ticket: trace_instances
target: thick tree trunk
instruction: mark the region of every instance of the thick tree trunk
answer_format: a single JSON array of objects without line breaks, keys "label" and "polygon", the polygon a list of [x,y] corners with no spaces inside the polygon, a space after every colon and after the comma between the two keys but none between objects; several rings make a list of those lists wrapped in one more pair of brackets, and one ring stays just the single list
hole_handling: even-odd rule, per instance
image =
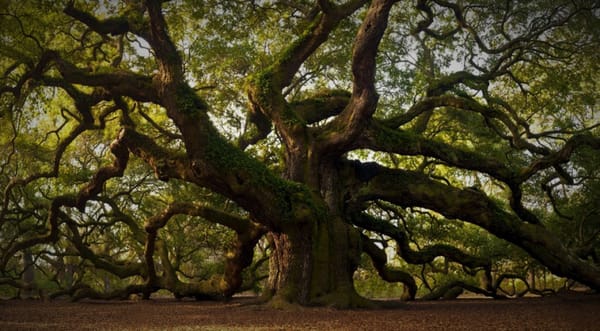
[{"label": "thick tree trunk", "polygon": [[366,301],[358,296],[353,285],[353,274],[357,267],[359,256],[359,235],[357,231],[343,223],[338,218],[324,224],[314,224],[309,228],[288,233],[269,233],[272,249],[270,261],[269,277],[266,294],[272,297],[273,305],[280,305],[284,303],[295,303],[303,305],[325,305],[339,307],[349,307],[364,306]]},{"label": "thick tree trunk", "polygon": [[[273,250],[270,261],[270,271],[266,295],[273,296],[272,302],[276,305],[282,302],[288,302],[306,305],[323,305],[339,307],[354,307],[367,305],[368,301],[357,294],[353,282],[353,275],[360,260],[361,249],[359,231],[344,222],[340,215],[340,191],[336,183],[337,174],[334,168],[321,166],[319,171],[298,171],[291,176],[311,184],[312,188],[319,191],[329,208],[327,216],[306,224],[289,224],[279,233],[270,233],[269,236]],[[300,167],[288,167],[293,170]],[[313,187],[318,183],[318,188]]]},{"label": "thick tree trunk", "polygon": [[298,233],[294,234],[274,233],[273,232],[268,234],[272,249],[269,264],[269,275],[267,289],[267,295],[273,296],[274,302],[287,302],[303,304],[308,304],[309,300],[310,280],[309,276],[312,270],[312,257],[310,253],[312,239],[308,233],[305,239]]}]

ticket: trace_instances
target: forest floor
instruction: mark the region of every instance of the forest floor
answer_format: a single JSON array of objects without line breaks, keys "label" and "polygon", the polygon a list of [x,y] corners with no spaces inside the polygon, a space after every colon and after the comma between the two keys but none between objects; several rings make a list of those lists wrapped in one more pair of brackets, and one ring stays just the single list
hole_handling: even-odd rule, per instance
[{"label": "forest floor", "polygon": [[34,300],[0,300],[0,330],[600,330],[600,295],[581,295],[562,295],[540,298],[526,298],[506,300],[474,299],[461,299],[449,301],[418,301],[400,304],[395,308],[368,310],[337,310],[329,308],[296,308],[289,310],[279,310],[259,305],[248,305],[248,299],[237,298],[229,302],[203,302],[168,299],[155,299],[147,301],[105,301],[87,300],[76,303],[56,300],[49,302]]}]

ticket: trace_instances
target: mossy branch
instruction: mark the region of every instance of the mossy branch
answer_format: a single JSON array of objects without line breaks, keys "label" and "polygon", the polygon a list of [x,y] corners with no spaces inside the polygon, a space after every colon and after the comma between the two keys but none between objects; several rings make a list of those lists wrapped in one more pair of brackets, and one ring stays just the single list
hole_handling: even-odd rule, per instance
[{"label": "mossy branch", "polygon": [[600,288],[600,268],[582,261],[571,251],[566,248],[556,236],[542,225],[525,223],[515,215],[505,210],[481,191],[469,189],[459,189],[434,180],[421,173],[401,170],[394,170],[381,167],[376,174],[367,182],[362,184],[354,193],[354,200],[359,201],[381,199],[405,207],[422,207],[438,212],[448,218],[456,218],[480,226],[496,236],[512,243],[522,248],[545,265],[555,274],[577,279],[589,286],[596,289]]}]

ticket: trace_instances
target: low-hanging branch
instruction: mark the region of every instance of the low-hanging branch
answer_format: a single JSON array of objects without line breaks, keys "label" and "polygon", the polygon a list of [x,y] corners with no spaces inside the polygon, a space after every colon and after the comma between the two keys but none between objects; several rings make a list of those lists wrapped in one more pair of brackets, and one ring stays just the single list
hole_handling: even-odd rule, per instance
[{"label": "low-hanging branch", "polygon": [[404,299],[409,300],[415,300],[416,294],[418,288],[414,279],[410,274],[397,268],[393,268],[388,265],[387,256],[384,250],[380,249],[370,238],[361,235],[363,251],[368,254],[375,268],[382,279],[389,282],[401,282],[406,286],[408,290],[404,295]]},{"label": "low-hanging branch", "polygon": [[251,222],[248,218],[242,217],[225,212],[210,206],[197,203],[175,202],[170,204],[160,214],[152,216],[146,221],[145,228],[146,232],[156,231],[165,226],[169,219],[175,215],[181,214],[200,217],[208,220],[211,222],[223,225],[234,230],[237,234],[242,234],[254,231],[259,227],[256,224]]},{"label": "low-hanging branch", "polygon": [[509,166],[499,160],[485,156],[480,153],[455,147],[449,144],[421,137],[413,133],[399,129],[393,129],[374,121],[362,138],[354,143],[357,148],[366,148],[372,150],[396,153],[404,155],[420,155],[433,157],[455,167],[483,172],[507,184],[511,191],[510,204],[514,211],[524,220],[530,223],[536,224],[540,223],[539,219],[523,206],[521,185],[539,172],[552,167],[560,169],[561,165],[568,162],[576,149],[585,147],[600,150],[600,139],[588,134],[573,135],[561,148],[554,151],[548,151],[540,158],[532,160],[529,165],[518,168]]},{"label": "low-hanging branch", "polygon": [[[249,219],[230,214],[209,206],[190,203],[177,202],[169,204],[161,213],[147,219],[144,227],[147,233],[144,252],[145,259],[148,272],[147,287],[143,297],[149,297],[150,293],[159,288],[166,288],[175,293],[178,297],[191,295],[209,298],[214,298],[223,296],[227,297],[236,293],[243,283],[242,272],[245,268],[251,265],[255,245],[266,231],[266,229],[250,221]],[[157,276],[154,259],[154,255],[158,237],[158,230],[166,225],[173,216],[182,214],[192,216],[201,217],[215,223],[223,225],[234,230],[237,235],[234,241],[231,252],[227,255],[224,275],[220,276],[216,275],[206,281],[187,283],[182,282],[176,277],[163,242],[160,252],[161,259],[166,268],[163,276]]]},{"label": "low-hanging branch", "polygon": [[126,147],[122,144],[121,135],[110,144],[110,149],[115,158],[112,164],[100,168],[88,183],[80,189],[76,195],[65,195],[59,196],[53,199],[49,208],[47,222],[49,229],[47,233],[20,241],[12,244],[2,255],[0,261],[0,269],[4,269],[9,259],[17,252],[29,247],[44,243],[51,243],[57,241],[59,236],[59,221],[62,207],[73,207],[81,210],[85,210],[85,204],[102,190],[103,186],[109,179],[122,176],[129,160],[129,153]]},{"label": "low-hanging branch", "polygon": [[[79,137],[88,130],[101,128],[104,124],[105,118],[117,109],[114,107],[109,107],[98,116],[99,127],[94,123],[95,119],[91,112],[93,106],[106,99],[105,95],[99,91],[95,91],[91,94],[86,94],[78,90],[72,85],[61,79],[49,79],[42,76],[41,67],[39,72],[30,78],[40,79],[52,86],[56,86],[61,88],[66,91],[75,103],[76,108],[81,117],[76,119],[78,123],[75,127],[71,129],[67,135],[63,137],[54,149],[54,155],[51,170],[32,174],[24,178],[15,177],[7,184],[3,192],[2,207],[0,210],[0,220],[4,219],[4,217],[9,208],[8,208],[11,191],[18,187],[24,187],[33,182],[43,178],[55,178],[59,176],[60,167],[65,152],[73,143]],[[43,55],[40,61],[40,66],[44,57]]]},{"label": "low-hanging branch", "polygon": [[559,275],[570,277],[577,277],[584,283],[593,288],[600,288],[600,269],[579,259],[575,254],[566,248],[557,237],[542,225],[526,223],[515,215],[506,211],[480,191],[468,189],[459,189],[433,180],[421,173],[402,170],[394,170],[378,166],[371,165],[378,168],[375,175],[369,181],[364,183],[354,191],[353,198],[356,202],[380,199],[405,207],[421,207],[433,210],[440,213],[446,217],[459,219],[480,226],[498,237],[513,243],[527,251],[530,255],[539,260],[553,272]]},{"label": "low-hanging branch", "polygon": [[482,268],[489,271],[491,267],[491,261],[485,258],[474,256],[463,252],[457,248],[450,245],[440,244],[430,246],[422,248],[418,251],[415,251],[410,248],[406,234],[399,228],[383,220],[364,213],[359,214],[352,214],[351,219],[352,223],[366,230],[386,235],[395,240],[398,245],[397,252],[405,261],[411,264],[424,264],[432,262],[437,257],[442,256],[452,261],[472,269]]},{"label": "low-hanging branch", "polygon": [[100,256],[95,252],[84,242],[84,238],[79,233],[79,229],[75,221],[71,220],[65,213],[62,216],[71,232],[70,241],[78,252],[80,257],[92,263],[97,268],[108,271],[108,272],[121,278],[131,277],[140,275],[145,277],[146,271],[142,263],[126,262],[113,260],[110,256]]}]

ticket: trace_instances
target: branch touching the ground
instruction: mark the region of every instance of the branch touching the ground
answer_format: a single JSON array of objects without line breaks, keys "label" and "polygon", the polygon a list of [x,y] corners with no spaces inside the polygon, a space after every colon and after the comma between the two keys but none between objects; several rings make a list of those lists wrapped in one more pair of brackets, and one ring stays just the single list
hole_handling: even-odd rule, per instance
[{"label": "branch touching the ground", "polygon": [[404,284],[408,290],[402,297],[406,300],[414,300],[417,292],[417,286],[413,277],[408,273],[397,268],[393,268],[387,265],[387,256],[384,250],[380,249],[374,242],[365,236],[362,236],[362,243],[363,251],[369,255],[378,273],[383,280],[390,282],[400,282]]},{"label": "branch touching the ground", "polygon": [[487,259],[481,257],[473,256],[463,252],[457,248],[449,245],[439,244],[426,247],[416,251],[411,249],[406,234],[399,228],[385,221],[363,213],[361,214],[355,214],[351,216],[351,222],[361,228],[383,234],[395,240],[398,245],[397,250],[399,255],[407,262],[411,264],[423,264],[431,262],[437,257],[442,256],[447,258],[451,261],[455,262],[472,269],[482,268],[488,271],[491,267],[491,262]]},{"label": "branch touching the ground", "polygon": [[[177,202],[169,204],[162,213],[151,217],[145,222],[146,238],[144,255],[148,272],[147,287],[143,297],[148,298],[151,293],[160,288],[169,289],[179,297],[186,296],[207,297],[205,298],[228,297],[237,292],[242,285],[243,281],[242,273],[245,268],[251,265],[255,246],[267,230],[263,227],[258,225],[245,218],[230,214],[209,206],[190,203]],[[181,214],[200,217],[215,223],[223,225],[234,230],[237,235],[231,250],[227,255],[224,275],[215,275],[206,281],[186,283],[180,281],[172,269],[168,254],[163,243],[160,251],[161,259],[166,269],[164,274],[161,278],[156,272],[154,257],[158,236],[158,230],[164,227],[173,216]]]},{"label": "branch touching the ground", "polygon": [[54,198],[52,201],[48,211],[47,222],[49,229],[47,233],[13,243],[4,253],[0,258],[0,270],[4,269],[9,259],[13,257],[17,252],[29,247],[44,243],[52,243],[58,241],[59,229],[59,218],[62,213],[61,207],[74,207],[83,211],[87,202],[101,192],[103,186],[109,179],[122,176],[129,160],[129,152],[122,142],[122,135],[121,135],[111,143],[110,149],[115,158],[112,164],[100,168],[88,183],[83,187],[79,191],[76,195],[65,195]]},{"label": "branch touching the ground", "polygon": [[375,175],[367,181],[362,183],[352,194],[353,204],[360,205],[360,201],[367,201],[380,199],[405,207],[422,207],[438,212],[448,218],[456,218],[480,226],[496,236],[513,243],[527,251],[530,255],[539,260],[555,274],[577,279],[594,289],[600,289],[600,269],[596,266],[581,260],[572,251],[568,250],[556,236],[542,225],[526,223],[515,215],[505,210],[481,191],[468,189],[460,189],[436,181],[421,173],[401,170],[394,170],[372,164]]}]

